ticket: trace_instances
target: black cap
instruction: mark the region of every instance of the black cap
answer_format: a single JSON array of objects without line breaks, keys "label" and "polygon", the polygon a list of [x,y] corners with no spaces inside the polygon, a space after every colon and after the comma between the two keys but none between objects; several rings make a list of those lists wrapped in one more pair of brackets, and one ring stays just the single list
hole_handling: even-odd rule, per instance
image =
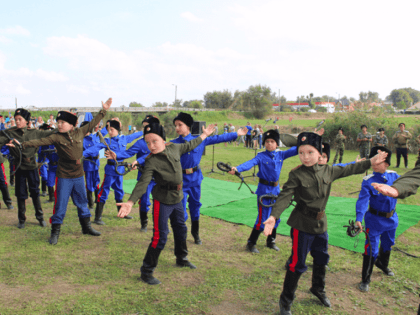
[{"label": "black cap", "polygon": [[150,133],[153,133],[159,135],[162,139],[166,141],[166,136],[164,128],[162,125],[156,123],[152,123],[144,127],[144,136],[145,136]]},{"label": "black cap", "polygon": [[185,124],[189,127],[191,128],[193,124],[194,120],[193,120],[192,116],[186,113],[181,112],[174,118],[173,122],[175,125],[175,121],[178,120],[179,120]]},{"label": "black cap", "polygon": [[311,132],[302,132],[302,133],[298,135],[298,141],[297,145],[298,149],[301,145],[310,145],[312,146],[319,151],[320,154],[322,154],[322,137],[315,133]]},{"label": "black cap", "polygon": [[119,131],[120,131],[120,126],[121,126],[119,121],[115,120],[108,120],[107,122],[109,125],[111,127]]},{"label": "black cap", "polygon": [[42,130],[49,130],[53,129],[49,124],[45,123],[43,123],[40,127],[39,125],[39,129]]},{"label": "black cap", "polygon": [[156,123],[160,124],[160,121],[156,116],[152,115],[147,115],[142,122],[142,123],[146,122],[150,124],[152,123]]},{"label": "black cap", "polygon": [[378,152],[378,150],[380,150],[388,153],[387,158],[386,156],[385,162],[389,164],[387,165],[391,165],[391,161],[392,151],[389,149],[385,147],[381,146],[374,146],[376,147],[372,147],[371,152],[370,150],[369,158],[371,158],[375,156]]},{"label": "black cap", "polygon": [[325,153],[327,156],[327,164],[330,158],[330,145],[328,143],[324,142],[322,142],[322,153]]},{"label": "black cap", "polygon": [[271,130],[266,131],[263,135],[263,142],[264,144],[267,139],[272,139],[276,142],[279,147],[280,143],[280,136],[278,130],[271,129]]},{"label": "black cap", "polygon": [[28,123],[29,121],[31,116],[30,112],[25,109],[21,108],[20,108],[16,110],[14,116],[15,118],[18,114],[19,115],[24,118]]},{"label": "black cap", "polygon": [[363,129],[363,127],[367,127],[366,128],[368,127],[364,124],[362,125],[361,125],[360,129]]},{"label": "black cap", "polygon": [[62,120],[65,121],[74,126],[76,126],[77,120],[77,116],[74,114],[70,112],[66,111],[59,111],[56,118],[57,122],[58,120]]},{"label": "black cap", "polygon": [[385,129],[384,128],[380,128],[379,127],[378,132],[385,131]]}]

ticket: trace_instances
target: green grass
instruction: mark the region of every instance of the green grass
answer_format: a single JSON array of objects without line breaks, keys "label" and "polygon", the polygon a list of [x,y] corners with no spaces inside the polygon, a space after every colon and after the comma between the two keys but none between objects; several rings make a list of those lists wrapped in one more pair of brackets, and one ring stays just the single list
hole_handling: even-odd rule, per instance
[{"label": "green grass", "polygon": [[[203,246],[193,245],[192,237],[188,234],[189,259],[199,267],[195,270],[177,268],[175,264],[173,234],[169,234],[165,250],[161,254],[155,274],[163,284],[159,286],[148,286],[137,280],[144,255],[152,235],[150,224],[147,233],[139,233],[139,216],[137,208],[133,208],[134,220],[118,219],[114,198],[112,192],[103,212],[106,226],[93,226],[103,233],[100,237],[82,235],[75,208],[70,202],[57,246],[52,246],[47,243],[51,227],[41,228],[36,223],[32,202],[27,201],[27,227],[22,230],[16,229],[17,219],[16,210],[0,210],[1,219],[0,228],[0,314],[278,314],[278,298],[282,288],[284,276],[283,266],[290,253],[290,238],[281,236],[276,240],[281,252],[266,249],[262,235],[258,244],[260,255],[252,255],[245,251],[245,244],[250,232],[250,228],[202,216],[200,226]],[[395,251],[391,257],[391,267],[397,276],[391,278],[383,275],[376,268],[372,277],[371,291],[367,294],[360,293],[355,287],[360,280],[362,260],[360,254],[330,246],[330,270],[327,274],[327,292],[333,305],[332,309],[327,309],[319,304],[308,292],[311,282],[311,269],[302,276],[292,310],[294,314],[353,314],[357,312],[373,314],[413,314],[417,310],[420,279],[420,259],[412,258]],[[215,145],[215,161],[229,162],[235,166],[252,158],[255,151],[241,147]],[[334,182],[331,195],[356,198],[357,194],[348,194],[360,189],[363,176],[357,175]],[[418,240],[419,222],[397,239],[396,246],[413,254],[420,255]],[[296,156],[285,161],[280,179],[281,185],[286,181],[290,170],[300,163]],[[200,165],[206,177],[211,168],[212,147],[208,147]],[[210,177],[239,183],[238,179],[231,175],[212,174]],[[356,158],[358,152],[345,150],[344,161],[348,162]],[[419,205],[420,194],[398,202]],[[52,204],[43,204],[46,219],[52,214]],[[410,154],[408,166],[413,167],[416,156]],[[136,179],[136,172],[130,172],[124,179]],[[406,169],[397,169],[400,174],[405,173]],[[247,178],[248,183],[254,183],[253,178]],[[243,175],[253,175],[251,170]],[[308,264],[313,263],[308,256]]]}]

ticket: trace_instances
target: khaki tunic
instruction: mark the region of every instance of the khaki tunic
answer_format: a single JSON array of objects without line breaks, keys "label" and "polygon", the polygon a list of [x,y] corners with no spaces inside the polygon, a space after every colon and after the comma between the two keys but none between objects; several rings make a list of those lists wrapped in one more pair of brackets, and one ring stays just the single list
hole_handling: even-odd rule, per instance
[{"label": "khaki tunic", "polygon": [[201,137],[198,137],[190,141],[182,144],[167,143],[166,149],[157,154],[150,154],[146,159],[142,174],[129,199],[134,203],[146,192],[149,183],[154,177],[156,184],[152,191],[153,200],[157,200],[165,204],[175,204],[180,202],[183,198],[183,193],[182,188],[179,190],[168,190],[161,187],[169,185],[172,186],[182,184],[183,177],[182,168],[180,161],[181,155],[192,150],[198,146],[202,141]]},{"label": "khaki tunic", "polygon": [[392,186],[393,187],[398,190],[398,194],[399,193],[397,198],[403,199],[411,195],[417,194],[417,190],[420,185],[420,164],[415,167],[415,168],[408,172],[404,174],[393,183]]},{"label": "khaki tunic", "polygon": [[83,156],[83,140],[87,133],[89,132],[105,117],[106,112],[103,108],[88,124],[80,128],[74,128],[73,130],[66,133],[59,133],[53,134],[43,139],[27,141],[23,142],[22,145],[25,149],[30,148],[35,148],[41,146],[54,144],[56,148],[59,157],[57,171],[57,177],[62,178],[78,178],[84,176],[83,165],[81,160]]},{"label": "khaki tunic", "polygon": [[294,195],[297,205],[303,205],[304,211],[296,207],[292,212],[287,222],[287,224],[294,228],[307,233],[316,234],[321,234],[327,231],[327,218],[325,214],[321,220],[317,220],[305,214],[305,211],[318,212],[324,211],[329,197],[332,183],[334,180],[356,174],[361,174],[370,168],[371,164],[371,160],[367,160],[346,166],[315,165],[310,167],[301,166],[293,170],[289,174],[289,179],[284,185],[282,190],[273,208],[271,215],[278,219],[283,212],[288,206]]},{"label": "khaki tunic", "polygon": [[408,142],[408,140],[412,138],[412,136],[409,131],[405,130],[402,133],[401,130],[398,130],[394,135],[392,139],[393,139],[395,144],[397,148],[407,148]]}]

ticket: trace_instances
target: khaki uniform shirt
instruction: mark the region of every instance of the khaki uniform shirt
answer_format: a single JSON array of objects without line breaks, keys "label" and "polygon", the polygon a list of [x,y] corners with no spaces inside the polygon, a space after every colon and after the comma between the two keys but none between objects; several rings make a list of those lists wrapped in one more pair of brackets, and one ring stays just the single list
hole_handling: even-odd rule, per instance
[{"label": "khaki uniform shirt", "polygon": [[399,198],[403,199],[411,195],[417,194],[417,190],[420,185],[420,164],[418,164],[414,169],[406,173],[396,180],[391,186],[397,189],[399,194],[397,198]]},{"label": "khaki uniform shirt", "polygon": [[[363,132],[360,132],[357,137],[359,139],[371,139],[372,137],[372,136],[368,131],[367,134],[363,134]],[[370,141],[361,141],[363,142],[359,142],[359,148],[369,148],[370,144]]]},{"label": "khaki uniform shirt", "polygon": [[23,142],[22,145],[25,148],[34,148],[35,151],[38,146],[50,145],[53,144],[56,148],[59,157],[57,171],[57,177],[62,178],[78,178],[84,176],[83,165],[81,160],[83,156],[83,140],[86,134],[89,132],[104,118],[106,111],[102,109],[88,124],[80,128],[74,128],[73,130],[66,133],[56,133],[42,139]]},{"label": "khaki uniform shirt", "polygon": [[337,146],[337,149],[345,149],[345,136],[343,133],[342,135],[338,134],[337,135],[335,139],[335,142]]},{"label": "khaki uniform shirt", "polygon": [[[12,138],[18,140],[21,144],[26,141],[47,137],[57,131],[46,131],[29,128],[18,128],[15,126],[4,131]],[[24,148],[22,151],[22,159],[20,169],[25,170],[35,170],[38,166],[36,160],[36,156],[37,148]],[[9,147],[10,154],[15,158],[14,162],[15,166],[19,164],[19,158],[20,156],[18,147]],[[7,138],[3,131],[0,131],[0,147],[11,141]]]},{"label": "khaki uniform shirt", "polygon": [[[346,166],[315,165],[310,167],[300,166],[290,172],[288,181],[284,184],[283,188],[272,210],[271,215],[278,219],[285,209],[289,207],[290,202],[295,195],[296,204],[301,205],[305,208],[311,208],[311,211],[320,212],[324,211],[330,194],[331,186],[332,182],[337,179],[355,174],[361,174],[370,168],[371,164],[371,160],[367,160]],[[297,206],[292,212],[287,222],[287,224],[294,228],[307,233],[316,234],[323,234],[327,229],[327,218],[325,214],[320,221],[307,215]]]},{"label": "khaki uniform shirt", "polygon": [[183,193],[182,188],[178,190],[173,189],[169,190],[161,187],[162,186],[173,186],[181,184],[183,179],[182,167],[180,161],[181,155],[192,150],[198,146],[202,141],[201,137],[198,137],[193,140],[182,144],[176,144],[168,143],[165,149],[161,152],[157,154],[150,154],[146,159],[142,174],[131,195],[129,200],[135,203],[145,192],[150,181],[154,178],[156,184],[152,191],[153,199],[169,205],[179,203],[183,198]]},{"label": "khaki uniform shirt", "polygon": [[[412,136],[409,131],[405,130],[402,133],[401,130],[398,130],[394,135],[392,139],[394,140],[394,144],[395,143],[397,148],[407,148],[407,146],[408,140],[412,138]],[[403,135],[404,133],[404,137]]]}]

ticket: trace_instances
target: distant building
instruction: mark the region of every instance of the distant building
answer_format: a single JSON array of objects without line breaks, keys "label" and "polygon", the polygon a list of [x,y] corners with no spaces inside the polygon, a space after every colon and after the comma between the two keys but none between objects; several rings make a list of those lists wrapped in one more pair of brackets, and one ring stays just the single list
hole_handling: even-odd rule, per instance
[{"label": "distant building", "polygon": [[315,105],[317,107],[324,107],[326,108],[328,113],[334,113],[335,111],[335,104],[332,102],[316,102]]}]

